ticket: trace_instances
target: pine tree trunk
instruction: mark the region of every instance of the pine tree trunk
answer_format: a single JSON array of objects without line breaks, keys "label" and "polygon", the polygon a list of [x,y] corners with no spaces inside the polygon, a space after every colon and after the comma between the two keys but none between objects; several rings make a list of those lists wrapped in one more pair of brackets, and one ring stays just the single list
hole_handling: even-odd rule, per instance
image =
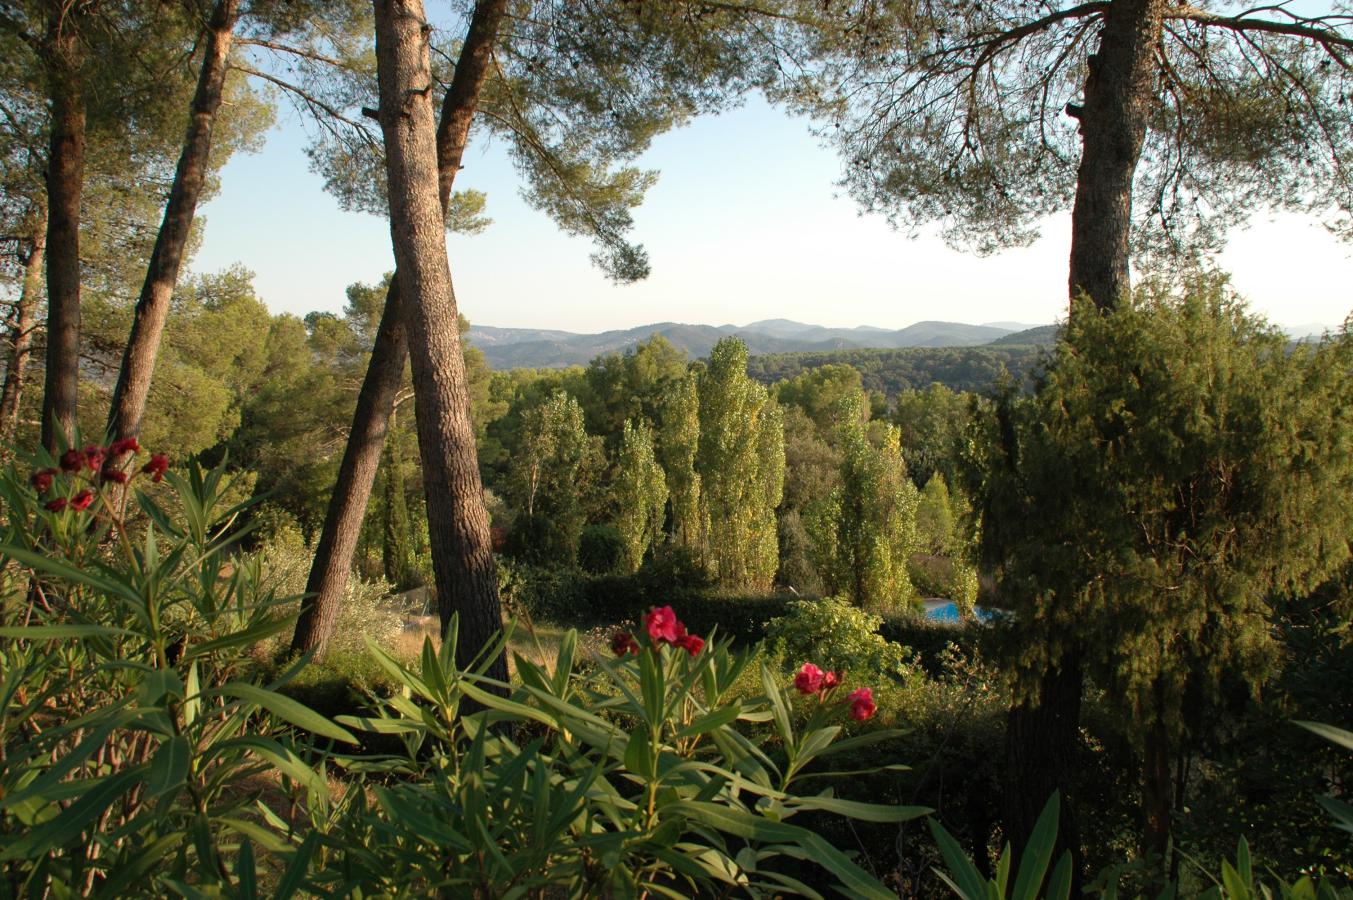
[{"label": "pine tree trunk", "polygon": [[115,438],[131,438],[139,434],[151,385],[157,353],[200,195],[206,179],[214,123],[222,100],[228,58],[241,0],[216,0],[207,29],[204,56],[192,104],[189,125],[164,214],[135,311],[134,318],[110,408],[108,431]]},{"label": "pine tree trunk", "polygon": [[35,210],[32,240],[24,265],[24,277],[19,298],[15,308],[10,338],[10,350],[3,387],[0,391],[0,442],[11,441],[16,434],[24,386],[25,369],[33,348],[33,334],[36,326],[37,312],[43,288],[43,271],[45,260],[47,217],[46,207],[39,202]]},{"label": "pine tree trunk", "polygon": [[1154,99],[1153,84],[1156,64],[1153,55],[1161,34],[1164,0],[1112,0],[1106,14],[1097,54],[1089,58],[1081,120],[1083,150],[1073,211],[1069,287],[1073,304],[1083,291],[1099,309],[1111,309],[1128,293],[1133,181],[1146,133],[1147,122]]},{"label": "pine tree trunk", "polygon": [[[443,192],[450,179],[441,179],[431,95],[432,83],[426,22],[421,0],[375,0],[380,117],[385,144],[390,203],[390,221],[413,374],[416,419],[428,506],[431,553],[443,631],[454,613],[459,616],[459,641],[455,649],[458,665],[467,666],[502,627],[496,571],[479,473],[456,307],[446,251]],[[506,662],[501,653],[489,664],[488,675],[507,681]]]},{"label": "pine tree trunk", "polygon": [[47,178],[48,218],[46,245],[48,308],[46,364],[41,439],[43,446],[54,454],[75,440],[79,362],[81,264],[80,257],[80,227],[86,134],[86,118],[81,49],[78,34],[79,11],[60,8],[52,11],[46,41],[52,112]]},{"label": "pine tree trunk", "polygon": [[1007,766],[1004,825],[1006,836],[1017,852],[1025,846],[1041,811],[1054,791],[1060,791],[1062,799],[1059,837],[1053,859],[1058,859],[1064,850],[1071,850],[1075,862],[1073,870],[1080,879],[1080,844],[1074,805],[1073,778],[1077,768],[1077,754],[1083,682],[1081,663],[1078,654],[1065,654],[1058,669],[1051,670],[1042,677],[1038,698],[1012,707],[1008,713],[1006,738]]},{"label": "pine tree trunk", "polygon": [[1157,721],[1147,729],[1146,742],[1143,748],[1141,794],[1142,830],[1142,850],[1144,855],[1153,855],[1161,873],[1168,871],[1167,855],[1171,830],[1174,793],[1171,760],[1171,745],[1168,732],[1163,724]]},{"label": "pine tree trunk", "polygon": [[[314,649],[321,656],[336,624],[337,608],[342,600],[380,458],[386,432],[407,357],[407,337],[401,316],[398,269],[389,291],[342,460],[307,585],[307,593],[312,595],[304,606],[293,636],[292,649],[300,653]],[[506,8],[506,0],[493,0],[476,4],[449,91],[444,99],[436,141],[440,200],[445,210],[462,159],[479,94],[486,79],[494,40]]]}]

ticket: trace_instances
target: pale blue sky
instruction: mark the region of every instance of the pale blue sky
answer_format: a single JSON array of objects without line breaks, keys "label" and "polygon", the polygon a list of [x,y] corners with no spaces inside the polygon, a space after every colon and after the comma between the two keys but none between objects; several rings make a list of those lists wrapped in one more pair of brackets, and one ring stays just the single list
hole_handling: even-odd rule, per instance
[{"label": "pale blue sky", "polygon": [[[742,108],[659,138],[640,163],[663,173],[636,216],[636,236],[649,250],[654,272],[645,283],[615,287],[590,265],[588,241],[565,237],[517,196],[517,180],[503,146],[471,146],[456,186],[486,191],[493,226],[481,236],[449,238],[450,260],[461,310],[473,322],[495,326],[551,328],[587,332],[665,321],[718,324],[782,317],[824,325],[901,328],[920,320],[1050,322],[1064,313],[1069,217],[1049,219],[1037,244],[984,259],[950,250],[933,235],[910,240],[877,217],[861,217],[835,186],[839,161],[797,121],[755,99]],[[273,312],[339,311],[348,283],[376,280],[393,266],[386,221],[367,215],[341,212],[306,165],[304,131],[294,113],[284,112],[261,154],[234,158],[222,173],[222,193],[202,209],[208,223],[195,271],[213,271],[239,261],[257,273],[256,288]],[[1353,248],[1336,241],[1315,223],[1292,217],[1258,217],[1250,229],[1235,233],[1221,261],[1256,310],[1281,325],[1339,324],[1353,307]]]}]

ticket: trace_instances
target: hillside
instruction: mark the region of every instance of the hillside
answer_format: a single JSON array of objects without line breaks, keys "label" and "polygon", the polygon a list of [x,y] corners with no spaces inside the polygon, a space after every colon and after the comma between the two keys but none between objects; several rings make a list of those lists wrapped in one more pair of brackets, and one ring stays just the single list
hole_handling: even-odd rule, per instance
[{"label": "hillside", "polygon": [[727,325],[717,326],[665,322],[593,334],[582,334],[553,330],[472,326],[468,336],[470,343],[481,350],[491,368],[557,368],[586,364],[599,355],[626,350],[658,334],[695,359],[706,355],[718,340],[730,335],[742,339],[753,355],[926,347],[956,347],[979,346],[1018,333],[1002,326],[926,321],[895,330],[873,327],[833,328],[772,318],[742,326]]}]

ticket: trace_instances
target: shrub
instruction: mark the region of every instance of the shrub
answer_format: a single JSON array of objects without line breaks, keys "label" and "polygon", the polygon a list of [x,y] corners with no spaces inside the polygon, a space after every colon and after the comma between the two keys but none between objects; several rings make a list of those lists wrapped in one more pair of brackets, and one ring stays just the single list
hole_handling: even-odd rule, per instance
[{"label": "shrub", "polygon": [[607,575],[618,571],[625,553],[624,543],[618,530],[613,525],[593,524],[584,528],[581,535],[578,554],[579,567],[585,572],[592,575]]},{"label": "shrub", "polygon": [[793,667],[805,659],[814,658],[825,662],[830,668],[844,671],[858,677],[903,679],[913,672],[909,663],[910,653],[906,647],[890,642],[878,633],[883,619],[837,598],[824,598],[820,600],[793,601],[788,604],[788,614],[768,622],[766,638],[772,651]]}]

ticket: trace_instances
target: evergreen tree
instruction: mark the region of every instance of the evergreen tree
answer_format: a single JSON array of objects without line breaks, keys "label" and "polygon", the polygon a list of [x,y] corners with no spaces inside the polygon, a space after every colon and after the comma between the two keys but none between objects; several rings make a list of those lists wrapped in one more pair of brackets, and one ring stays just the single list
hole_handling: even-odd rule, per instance
[{"label": "evergreen tree", "polygon": [[1143,847],[1164,853],[1175,799],[1171,768],[1180,748],[1196,737],[1200,716],[1219,702],[1222,679],[1238,676],[1258,691],[1276,642],[1270,619],[1284,595],[1308,591],[1349,557],[1353,449],[1350,445],[1350,334],[1318,347],[1290,347],[1283,335],[1251,318],[1217,278],[1187,282],[1180,298],[1159,283],[1148,284],[1133,301],[1105,317],[1090,309],[1074,310],[1063,342],[1035,399],[1007,398],[985,422],[975,469],[984,522],[983,555],[997,573],[1001,602],[1015,614],[1011,658],[1027,690],[1072,654],[1103,686],[1137,742],[1142,759]]},{"label": "evergreen tree", "polygon": [[624,549],[624,563],[627,570],[633,572],[638,570],[648,549],[660,539],[668,493],[664,472],[654,457],[652,428],[645,420],[624,423],[618,463],[615,495],[619,508],[616,524]]}]

